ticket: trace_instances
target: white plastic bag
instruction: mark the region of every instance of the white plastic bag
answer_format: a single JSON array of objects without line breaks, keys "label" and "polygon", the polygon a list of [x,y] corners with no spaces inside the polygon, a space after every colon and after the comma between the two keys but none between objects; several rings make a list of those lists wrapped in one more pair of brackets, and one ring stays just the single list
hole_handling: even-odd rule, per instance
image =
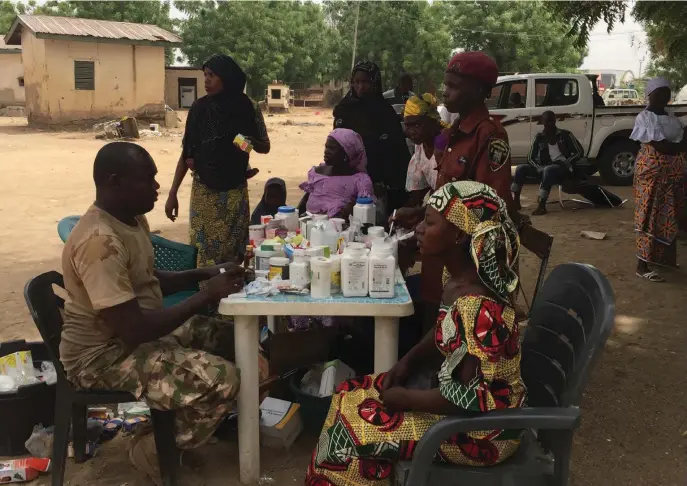
[{"label": "white plastic bag", "polygon": [[17,391],[18,386],[14,379],[10,376],[6,375],[0,375],[0,393],[13,393]]},{"label": "white plastic bag", "polygon": [[49,361],[42,361],[41,364],[40,372],[37,377],[44,382],[49,385],[55,384],[57,380],[57,376],[55,368],[53,363]]}]

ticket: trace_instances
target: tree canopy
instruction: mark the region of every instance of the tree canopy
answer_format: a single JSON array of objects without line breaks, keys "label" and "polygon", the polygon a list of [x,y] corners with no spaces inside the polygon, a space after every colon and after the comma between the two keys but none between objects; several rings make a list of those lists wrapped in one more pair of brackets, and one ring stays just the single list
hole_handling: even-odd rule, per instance
[{"label": "tree canopy", "polygon": [[[646,32],[651,59],[647,73],[651,75],[662,75],[673,82],[675,89],[687,83],[687,51],[684,47],[687,40],[687,3],[678,1],[667,1],[659,2],[644,0],[638,0],[634,5],[631,15],[642,24]],[[571,2],[547,2],[547,8],[554,13],[570,20],[572,27],[568,33],[579,44],[586,44],[590,30],[599,22],[603,20],[611,31],[617,22],[625,22],[626,4],[621,1],[573,1]]]},{"label": "tree canopy", "polygon": [[555,2],[546,2],[546,8],[558,18],[563,20],[569,25],[568,36],[574,39],[577,47],[587,47],[590,33],[597,23],[603,20],[607,24],[608,32],[611,32],[617,22],[624,22],[627,4],[622,0],[605,0],[601,1],[575,0]]},{"label": "tree canopy", "polygon": [[641,1],[636,4],[633,10],[635,18],[642,23],[646,31],[648,43],[652,58],[647,73],[652,76],[659,75],[664,77],[672,82],[674,88],[678,89],[687,83],[687,52],[684,44],[687,40],[687,4],[682,2],[653,2]]},{"label": "tree canopy", "polygon": [[[383,71],[385,84],[392,87],[401,71],[418,75],[421,87],[440,84],[446,64],[452,52],[457,48],[468,50],[483,50],[495,58],[502,72],[553,71],[571,71],[579,67],[585,54],[585,48],[574,46],[572,40],[564,36],[567,31],[566,24],[544,9],[541,1],[501,2],[389,2],[360,2],[357,59],[367,58],[379,64]],[[340,38],[336,74],[340,77],[346,76],[350,69],[356,2],[330,0],[323,3],[326,14]]]},{"label": "tree canopy", "polygon": [[406,72],[421,76],[420,81],[430,85],[440,82],[443,71],[453,49],[453,43],[445,21],[445,10],[440,2],[430,4],[422,1],[406,2],[399,1],[377,2],[335,1],[324,1],[323,8],[338,38],[334,74],[339,78],[346,78],[350,75],[356,10],[360,7],[356,55],[356,60],[368,59],[378,64],[382,70],[384,86],[393,87],[399,76]]},{"label": "tree canopy", "polygon": [[534,1],[508,2],[455,2],[447,3],[448,10],[447,17],[455,46],[469,50],[483,50],[495,59],[501,72],[571,72],[579,68],[586,54],[586,47],[574,45],[573,40],[565,35],[569,28],[565,22],[542,7],[542,3]]},{"label": "tree canopy", "polygon": [[325,80],[329,74],[333,61],[331,54],[332,46],[336,40],[325,20],[322,10],[316,3],[295,1],[291,2],[271,1],[267,2],[175,2],[176,7],[188,16],[180,26],[180,31],[184,44],[182,50],[192,64],[199,66],[214,53],[225,53],[233,56],[246,72],[249,78],[249,88],[254,95],[262,92],[267,84],[273,80],[282,80],[308,82]]},{"label": "tree canopy", "polygon": [[349,78],[351,66],[356,13],[359,8],[356,60],[367,58],[381,66],[385,88],[394,86],[400,74],[409,73],[415,76],[421,90],[433,91],[440,85],[448,59],[456,49],[483,50],[495,58],[502,72],[555,71],[570,71],[578,68],[585,54],[584,46],[565,36],[570,29],[564,21],[567,17],[545,8],[542,0],[500,2],[396,1],[363,2],[352,0],[325,0],[321,4],[303,0],[246,2],[236,1],[175,1],[174,5],[184,14],[184,19],[170,19],[170,1],[48,1],[39,5],[34,0],[18,3],[0,0],[0,28],[7,30],[16,14],[25,12],[155,24],[180,34],[183,40],[182,51],[192,65],[199,66],[214,53],[231,54],[248,74],[250,91],[259,98],[268,82],[275,80],[309,83]]}]

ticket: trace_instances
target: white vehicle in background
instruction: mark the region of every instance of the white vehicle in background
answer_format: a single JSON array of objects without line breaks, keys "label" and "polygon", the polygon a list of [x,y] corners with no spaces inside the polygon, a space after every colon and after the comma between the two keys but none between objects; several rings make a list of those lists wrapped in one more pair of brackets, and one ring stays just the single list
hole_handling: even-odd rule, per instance
[{"label": "white vehicle in background", "polygon": [[673,104],[687,104],[687,85],[684,85],[680,90],[675,97]]},{"label": "white vehicle in background", "polygon": [[614,89],[605,90],[602,97],[606,106],[641,105],[643,104],[637,91],[633,89],[614,88]]},{"label": "white vehicle in background", "polygon": [[[572,132],[580,142],[585,151],[587,160],[579,164],[587,173],[592,174],[598,171],[605,183],[615,185],[632,185],[634,164],[639,145],[629,138],[637,115],[644,106],[604,106],[596,87],[590,78],[596,79],[596,75],[572,74],[522,74],[500,77],[487,102],[491,115],[499,117],[508,134],[514,164],[525,163],[533,138],[541,128],[537,123],[542,113],[549,110],[557,115],[557,125]],[[668,106],[668,111],[677,116],[687,125],[687,105],[672,104]]]}]

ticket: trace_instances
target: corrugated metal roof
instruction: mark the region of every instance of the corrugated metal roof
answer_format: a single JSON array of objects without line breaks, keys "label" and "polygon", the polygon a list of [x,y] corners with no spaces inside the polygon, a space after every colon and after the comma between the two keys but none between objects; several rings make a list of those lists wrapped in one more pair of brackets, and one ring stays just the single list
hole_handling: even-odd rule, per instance
[{"label": "corrugated metal roof", "polygon": [[19,34],[19,25],[28,28],[39,37],[43,34],[51,35],[85,37],[99,39],[106,39],[129,40],[133,43],[139,42],[169,44],[181,44],[181,38],[166,30],[154,25],[65,17],[33,15],[19,15],[5,38],[8,44],[15,44],[20,43]]}]

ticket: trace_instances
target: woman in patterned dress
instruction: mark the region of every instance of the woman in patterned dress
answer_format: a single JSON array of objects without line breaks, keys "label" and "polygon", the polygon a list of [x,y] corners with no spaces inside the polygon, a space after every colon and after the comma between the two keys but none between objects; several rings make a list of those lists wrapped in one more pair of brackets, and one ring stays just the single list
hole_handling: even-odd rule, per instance
[{"label": "woman in patterned dress", "polygon": [[669,82],[662,78],[654,78],[648,82],[646,91],[649,101],[647,108],[638,115],[630,138],[642,144],[636,160],[634,175],[635,221],[637,268],[636,275],[651,282],[663,282],[664,278],[649,266],[653,265],[676,267],[676,242],[684,195],[683,177],[685,153],[687,149],[687,138],[685,128],[677,117],[666,112],[666,108],[671,99],[671,92]]},{"label": "woman in patterned dress", "polygon": [[[427,430],[445,415],[467,415],[523,406],[526,392],[520,373],[520,349],[518,328],[510,299],[519,279],[513,269],[518,254],[519,242],[516,228],[508,216],[505,204],[490,187],[470,180],[446,184],[431,196],[425,220],[417,230],[422,255],[440,255],[445,265],[443,303],[434,329],[387,373],[350,380],[339,385],[309,467],[305,482],[306,486],[389,486],[394,461],[410,459],[417,444]],[[492,466],[511,456],[519,446],[520,432],[512,430],[490,430],[455,434],[440,449],[435,460],[470,466]],[[411,374],[433,364],[438,371],[433,387],[422,389],[412,386]]]},{"label": "woman in patterned dress", "polygon": [[193,171],[190,211],[190,240],[192,245],[198,248],[197,265],[201,267],[236,261],[243,252],[248,241],[249,207],[247,179],[256,172],[248,167],[249,155],[232,143],[237,134],[242,134],[251,141],[256,152],[269,153],[270,145],[262,114],[250,98],[244,94],[246,75],[232,58],[226,55],[213,55],[203,66],[207,95],[199,98],[189,110],[183,142],[183,151],[178,163],[173,182],[165,208],[168,217],[174,221],[178,215],[177,192],[188,169]]}]

